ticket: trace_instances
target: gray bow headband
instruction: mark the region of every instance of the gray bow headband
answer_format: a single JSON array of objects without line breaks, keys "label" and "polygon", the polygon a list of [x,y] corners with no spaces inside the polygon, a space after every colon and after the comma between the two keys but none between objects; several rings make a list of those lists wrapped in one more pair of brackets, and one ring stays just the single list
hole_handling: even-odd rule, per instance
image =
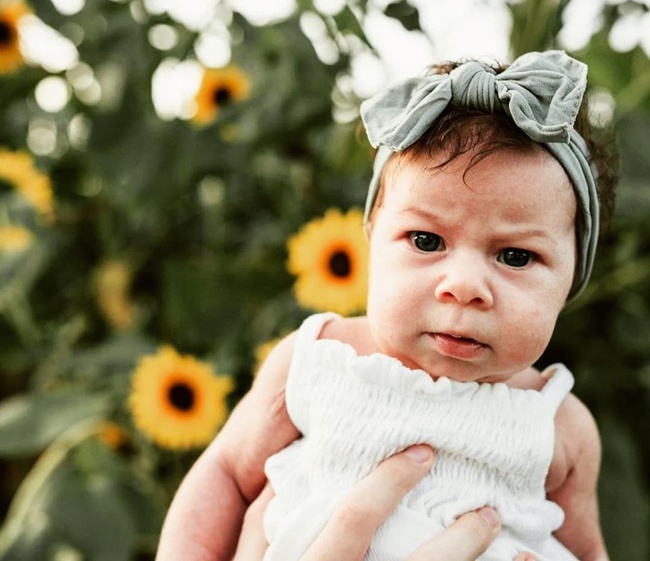
[{"label": "gray bow headband", "polygon": [[419,139],[450,104],[492,112],[505,112],[523,132],[535,141],[543,144],[564,168],[575,190],[578,210],[577,225],[578,260],[573,284],[569,297],[574,298],[584,289],[592,270],[597,243],[599,223],[599,206],[596,185],[597,173],[590,163],[589,151],[583,139],[573,128],[586,86],[587,66],[560,51],[530,52],[518,58],[505,70],[498,75],[491,67],[479,62],[466,62],[447,74],[438,74],[409,79],[361,103],[361,116],[371,145],[377,149],[365,210],[366,223],[378,193],[381,173],[389,158],[396,152],[403,151]]}]

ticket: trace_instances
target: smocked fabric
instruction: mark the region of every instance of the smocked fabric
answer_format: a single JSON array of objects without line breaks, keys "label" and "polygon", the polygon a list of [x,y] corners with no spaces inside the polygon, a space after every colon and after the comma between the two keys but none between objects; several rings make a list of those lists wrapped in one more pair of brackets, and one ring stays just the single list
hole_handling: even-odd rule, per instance
[{"label": "smocked fabric", "polygon": [[553,454],[555,412],[573,385],[573,375],[562,365],[549,366],[549,378],[542,391],[514,389],[502,383],[464,383],[445,378],[434,380],[423,371],[410,369],[387,355],[358,356],[352,347],[337,340],[317,339],[323,326],[335,314],[317,314],[307,319],[299,330],[286,387],[286,399],[289,416],[304,436],[267,460],[266,472],[276,495],[265,513],[265,529],[269,545],[264,561],[298,561],[330,517],[346,492],[385,458],[415,443],[426,443],[437,449],[437,459],[431,471],[406,497],[377,532],[365,561],[400,561],[452,523],[460,515],[488,504],[498,509],[504,528],[480,561],[511,561],[519,551],[532,551],[542,561],[575,560],[574,556],[550,535],[564,522],[561,507],[545,499],[544,483]]}]

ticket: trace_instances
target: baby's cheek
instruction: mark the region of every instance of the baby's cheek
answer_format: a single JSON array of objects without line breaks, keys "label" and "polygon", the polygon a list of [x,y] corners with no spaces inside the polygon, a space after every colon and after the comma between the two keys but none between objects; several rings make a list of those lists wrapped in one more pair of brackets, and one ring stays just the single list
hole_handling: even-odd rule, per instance
[{"label": "baby's cheek", "polygon": [[540,317],[539,311],[536,318],[535,315],[525,314],[521,316],[530,320],[511,325],[510,335],[503,342],[505,345],[505,356],[507,361],[514,366],[525,368],[531,365],[537,361],[543,353],[547,347],[553,332],[555,321],[549,317]]}]

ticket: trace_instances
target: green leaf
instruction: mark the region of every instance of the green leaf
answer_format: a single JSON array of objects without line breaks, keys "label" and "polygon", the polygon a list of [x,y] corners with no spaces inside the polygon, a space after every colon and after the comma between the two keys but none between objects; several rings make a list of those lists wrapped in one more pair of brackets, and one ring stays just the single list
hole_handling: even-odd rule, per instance
[{"label": "green leaf", "polygon": [[338,28],[341,33],[352,33],[362,40],[365,44],[372,48],[357,17],[351,8],[347,4],[339,13],[333,16],[333,18]]},{"label": "green leaf", "polygon": [[49,559],[50,552],[62,549],[56,530],[53,526],[51,521],[46,517],[42,517],[31,520],[29,525],[26,525],[21,534],[10,542],[3,546],[2,536],[5,532],[6,525],[0,533],[0,561],[27,561],[44,560]]},{"label": "green leaf", "polygon": [[57,437],[72,427],[81,423],[86,423],[94,419],[100,420],[105,414],[109,403],[105,396],[73,392],[59,392],[57,393],[42,393],[28,394],[9,398],[0,405],[0,456],[18,456],[38,453]]},{"label": "green leaf", "polygon": [[56,488],[50,490],[50,501],[46,506],[50,516],[57,527],[63,530],[67,540],[81,550],[89,554],[90,558],[97,561],[128,561],[130,552],[133,548],[136,540],[136,525],[122,497],[119,482],[114,479],[110,473],[103,473],[99,470],[86,474],[76,469],[66,469],[57,482]]},{"label": "green leaf", "polygon": [[48,255],[47,247],[37,241],[33,246],[20,253],[13,255],[5,254],[0,257],[0,312],[11,306],[17,295],[27,293],[47,265]]},{"label": "green leaf", "polygon": [[170,261],[165,264],[163,275],[164,286],[163,301],[164,323],[173,334],[173,341],[183,347],[195,347],[208,344],[216,336],[222,336],[225,331],[231,330],[234,323],[241,314],[243,294],[235,279],[231,278],[214,263],[207,263],[201,266],[195,262],[187,261]]},{"label": "green leaf", "polygon": [[[647,114],[650,109],[650,59],[640,46],[628,52],[614,52],[609,44],[609,34],[610,28],[606,27],[592,37],[588,47],[577,53],[577,57],[589,66],[589,82],[591,86],[597,85],[605,88],[613,95],[616,101],[616,112],[618,117],[632,111],[642,110]],[[623,131],[629,126],[633,126],[631,122],[620,126]]]},{"label": "green leaf", "polygon": [[419,11],[416,7],[410,4],[405,0],[401,0],[387,6],[384,12],[386,16],[396,19],[409,31],[421,30]]},{"label": "green leaf", "polygon": [[510,39],[511,48],[515,56],[532,51],[539,51],[554,47],[556,43],[556,37],[562,25],[562,14],[568,3],[568,0],[529,0],[524,2],[508,3],[508,7],[511,12],[513,21]]},{"label": "green leaf", "polygon": [[[71,550],[92,561],[129,561],[143,529],[149,532],[159,532],[161,520],[159,514],[162,510],[151,492],[152,485],[143,484],[120,460],[96,440],[87,438],[90,433],[82,431],[76,435],[56,441],[38,462],[21,487],[10,510],[8,518],[0,533],[0,560],[49,559],[46,555],[29,557],[36,551]],[[145,516],[150,519],[143,525],[138,516]]]},{"label": "green leaf", "polygon": [[129,375],[142,355],[154,353],[159,346],[153,340],[134,333],[123,334],[119,333],[96,346],[76,351],[67,366],[84,379],[105,379],[117,378],[116,384],[124,384],[123,374]]}]

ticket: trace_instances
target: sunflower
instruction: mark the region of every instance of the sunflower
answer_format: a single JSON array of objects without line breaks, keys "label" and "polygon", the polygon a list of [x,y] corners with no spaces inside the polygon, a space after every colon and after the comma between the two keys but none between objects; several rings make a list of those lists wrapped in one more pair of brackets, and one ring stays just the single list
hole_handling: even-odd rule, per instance
[{"label": "sunflower", "polygon": [[179,355],[176,350],[169,346],[163,346],[157,354],[145,356],[141,359],[133,375],[129,404],[136,427],[157,444],[164,448],[180,450],[203,446],[209,443],[226,419],[228,413],[226,397],[233,387],[232,380],[226,377],[217,377],[210,366],[188,355]]},{"label": "sunflower", "polygon": [[220,109],[233,102],[244,100],[248,97],[250,90],[250,82],[248,76],[239,68],[233,66],[219,69],[207,69],[204,73],[199,89],[195,97],[196,111],[193,120],[199,124],[207,124],[216,118]]},{"label": "sunflower", "polygon": [[28,13],[29,11],[23,2],[12,2],[0,7],[0,73],[8,73],[13,71],[23,64],[23,57],[19,47],[19,38],[18,23],[21,17]]},{"label": "sunflower", "polygon": [[0,180],[7,183],[12,187],[42,216],[48,220],[53,218],[53,195],[51,183],[49,177],[41,172],[36,168],[30,155],[24,152],[13,152],[0,148]]},{"label": "sunflower", "polygon": [[33,234],[27,229],[21,226],[9,225],[0,226],[0,252],[5,253],[19,253],[27,249],[33,243]]},{"label": "sunflower", "polygon": [[136,308],[130,296],[130,289],[132,281],[133,271],[123,260],[111,259],[102,263],[95,272],[93,286],[98,307],[105,320],[116,330],[128,330],[134,325],[136,317]]},{"label": "sunflower", "polygon": [[329,209],[322,218],[312,220],[288,240],[288,271],[297,277],[294,286],[295,297],[301,306],[318,311],[330,310],[344,315],[348,315],[365,310],[367,294],[368,270],[368,248],[363,226],[362,212],[357,209],[350,210],[345,215],[336,209]]}]

